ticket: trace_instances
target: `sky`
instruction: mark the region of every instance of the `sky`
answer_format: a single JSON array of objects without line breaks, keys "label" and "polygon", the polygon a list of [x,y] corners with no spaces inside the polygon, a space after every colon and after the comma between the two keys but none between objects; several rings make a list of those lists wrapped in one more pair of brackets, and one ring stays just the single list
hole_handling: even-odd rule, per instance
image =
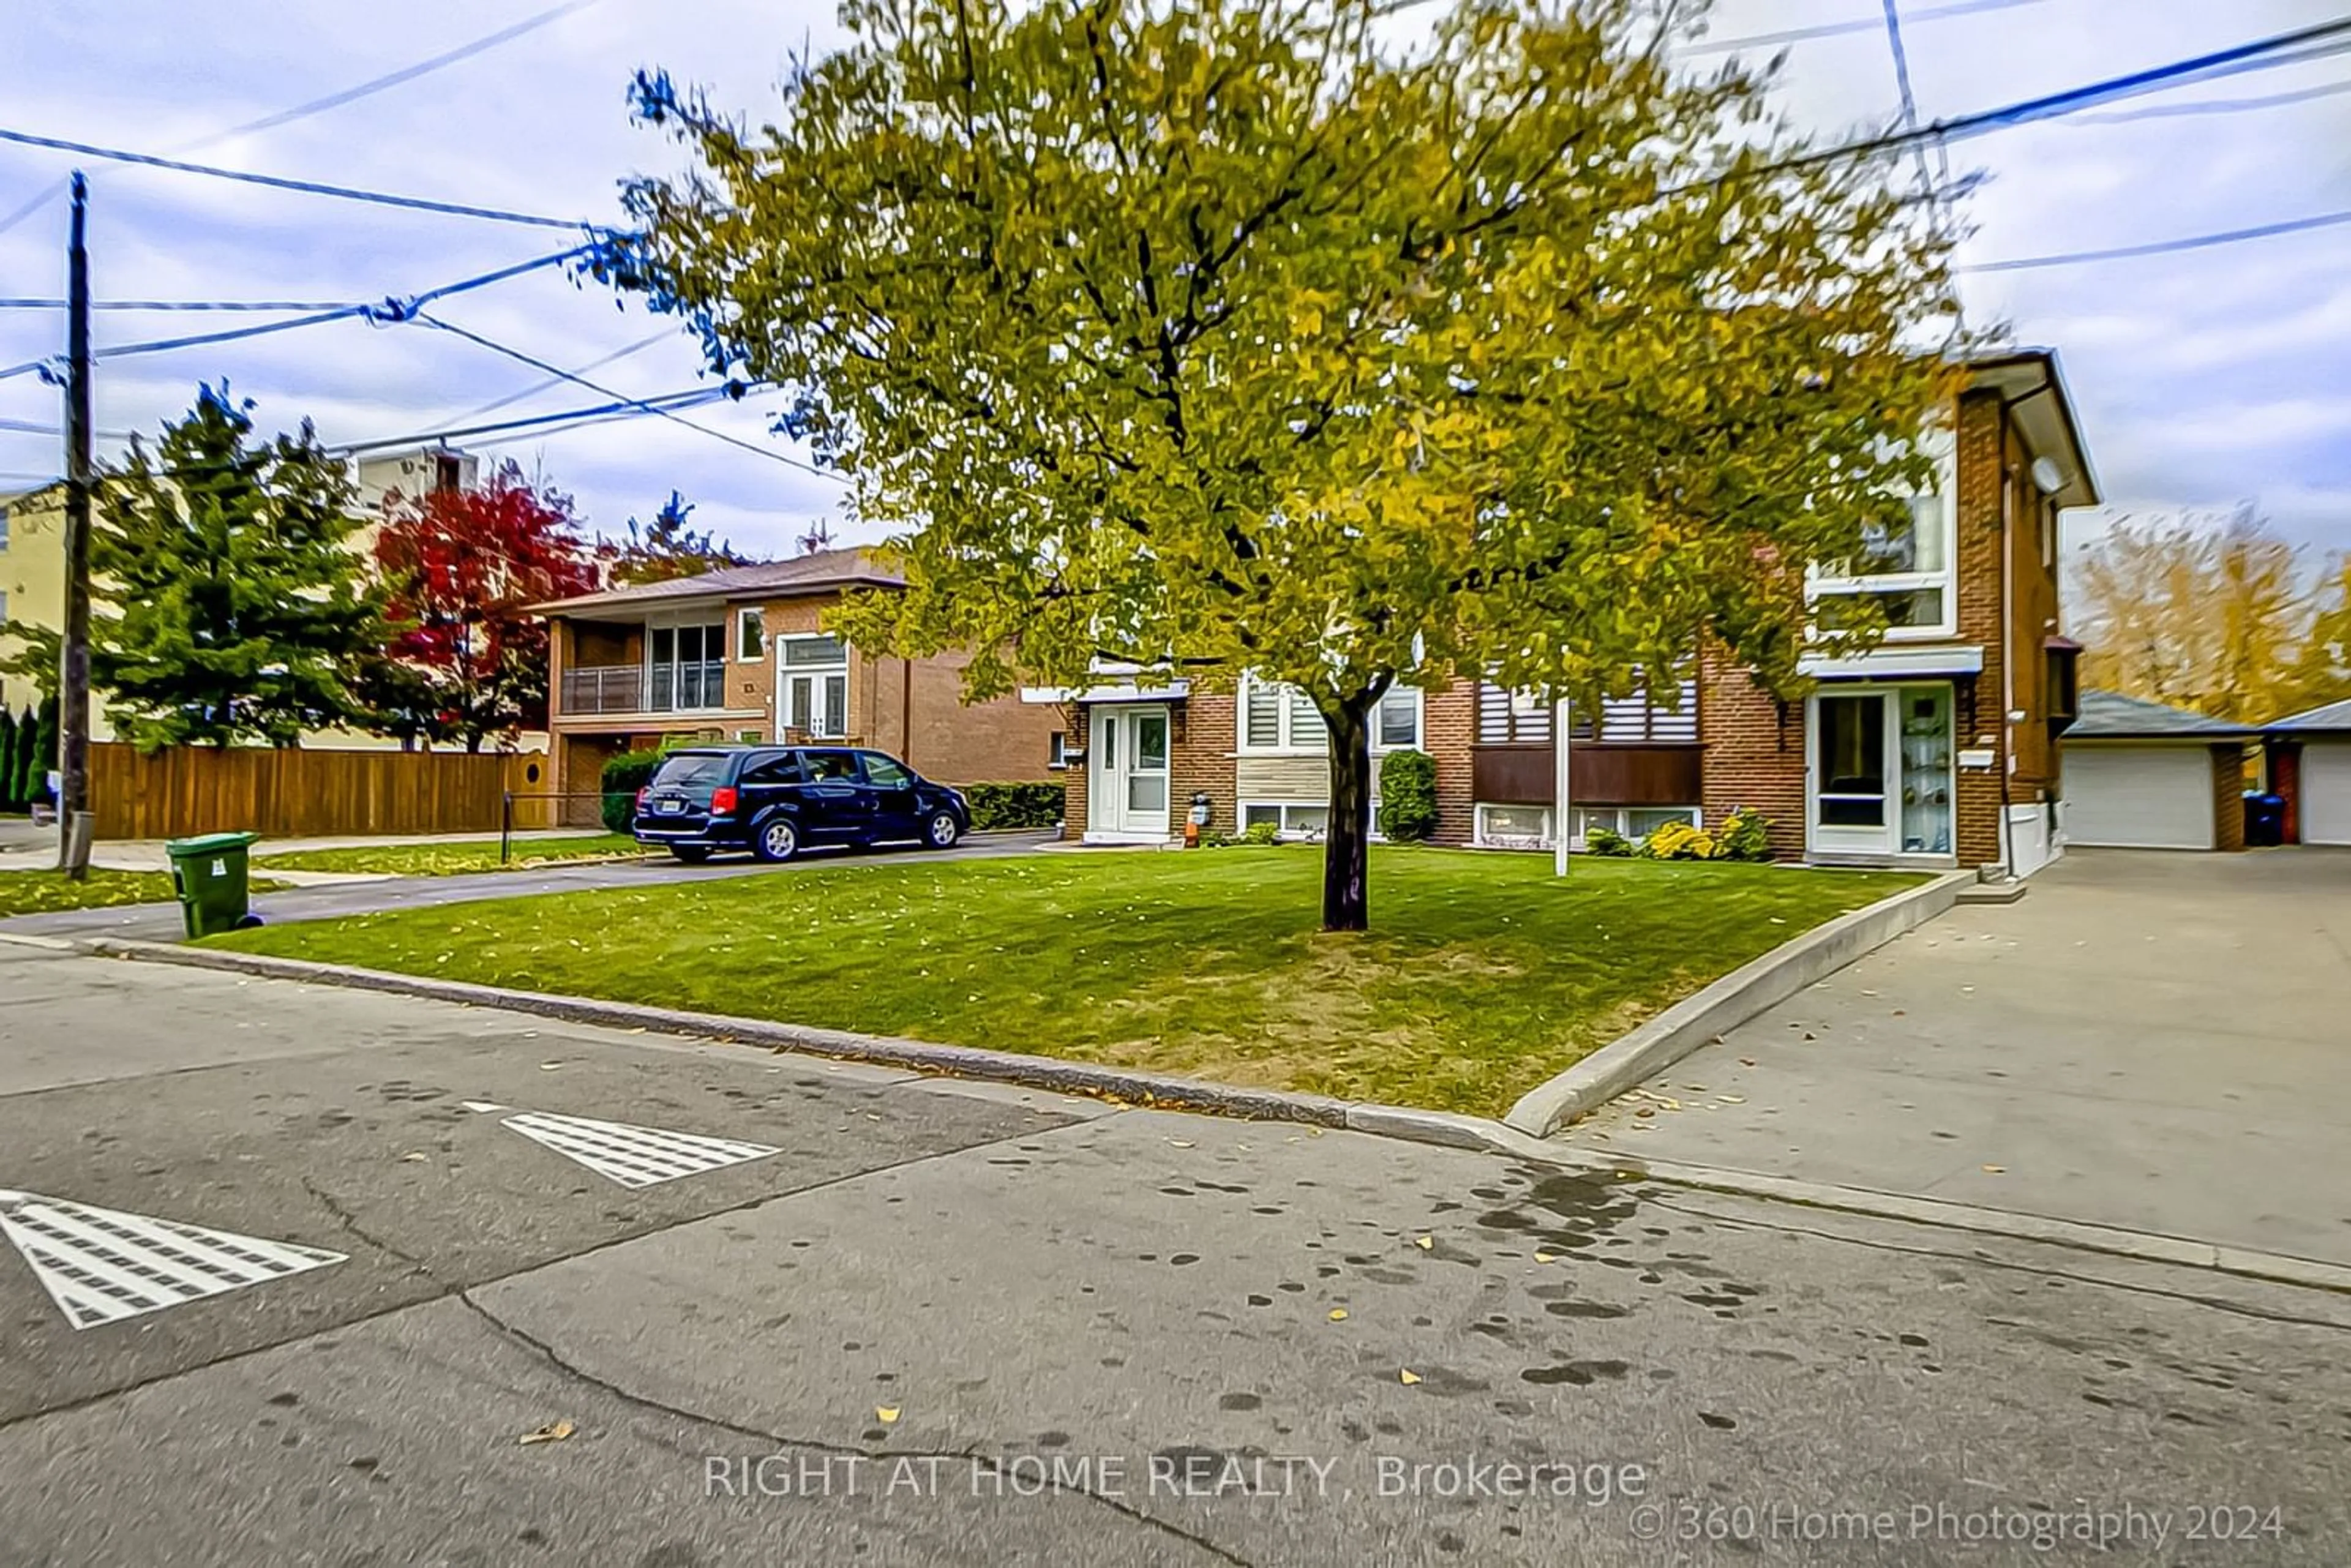
[{"label": "sky", "polygon": [[[0,5],[0,54],[12,63],[0,127],[265,172],[596,222],[616,221],[620,181],[684,166],[674,143],[630,121],[624,94],[634,70],[656,66],[755,120],[772,104],[787,57],[841,41],[831,8],[800,0],[411,0],[395,8],[251,0],[224,9],[154,0],[70,5]],[[2116,517],[2226,509],[2247,500],[2314,555],[2351,547],[2351,225],[2185,253],[1965,276],[1969,322],[2059,350],[2109,507],[2068,519],[2076,549]],[[1959,212],[1963,267],[2166,240],[2351,209],[2351,54],[2137,99],[2114,110],[1963,141],[1950,157],[1984,179]],[[387,209],[87,160],[96,297],[355,300],[408,294],[534,257],[569,243],[559,232]],[[444,429],[548,378],[484,348],[425,327],[341,321],[233,344],[108,361],[95,378],[99,431],[149,430],[189,405],[196,382],[226,380],[268,429],[311,418],[330,444]],[[2008,103],[2330,19],[2331,0],[2025,0],[1937,17],[1953,0],[1899,0],[1917,113],[1928,120]],[[754,553],[787,553],[820,519],[845,543],[835,482],[657,418],[464,446],[489,457],[512,457],[574,496],[588,527],[612,533],[682,490],[703,524]],[[621,392],[648,398],[706,383],[697,350],[671,322],[545,269],[445,303],[447,320],[569,371],[632,350],[587,374]],[[1775,93],[1793,123],[1823,138],[1885,130],[1900,103],[1879,0],[1719,0],[1708,30],[1715,40],[1848,22],[1878,24],[1787,45]],[[62,294],[68,154],[0,143],[0,220],[47,196],[0,240],[0,297]],[[57,473],[58,441],[5,426],[55,424],[60,398],[33,375],[0,380],[0,492]],[[223,134],[559,9],[545,25],[387,90],[264,131]],[[250,323],[255,318],[105,312],[96,321],[100,348]],[[64,327],[55,312],[0,308],[0,367],[57,352]],[[799,449],[768,431],[775,398],[694,411],[695,422],[784,455]],[[481,417],[510,418],[603,402],[578,386],[553,386]]]}]

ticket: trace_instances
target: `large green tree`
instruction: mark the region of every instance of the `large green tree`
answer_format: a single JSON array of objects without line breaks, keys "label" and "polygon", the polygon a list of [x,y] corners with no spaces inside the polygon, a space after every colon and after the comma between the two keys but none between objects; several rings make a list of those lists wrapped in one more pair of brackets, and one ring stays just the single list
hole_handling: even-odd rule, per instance
[{"label": "large green tree", "polygon": [[1709,634],[1785,689],[1802,640],[1802,565],[1855,552],[1868,526],[1899,527],[1929,471],[1916,437],[1950,388],[1948,240],[1889,155],[1815,153],[1771,115],[1760,81],[1737,66],[1691,72],[1671,57],[1704,6],[1630,0],[1395,8],[1372,0],[1148,5],[1142,0],[848,0],[846,47],[794,71],[756,131],[652,75],[637,84],[640,116],[673,129],[700,157],[694,173],[631,188],[636,227],[611,275],[699,326],[713,363],[796,394],[791,425],[851,481],[852,514],[891,535],[909,587],[851,605],[838,621],[859,643],[914,653],[966,646],[974,695],[1031,677],[1078,685],[1097,659],[1176,669],[1212,687],[1252,671],[1305,692],[1328,727],[1332,776],[1322,918],[1333,929],[1366,924],[1367,716],[1389,686],[1475,674],[1580,698],[1662,689]]},{"label": "large green tree", "polygon": [[346,464],[324,452],[307,421],[297,434],[255,441],[249,403],[235,402],[224,387],[204,387],[188,416],[164,426],[153,445],[134,436],[125,461],[100,480],[90,554],[99,604],[92,623],[92,679],[118,731],[143,747],[251,741],[290,746],[304,730],[334,726],[359,716],[351,690],[356,669],[384,643],[378,594],[350,541],[360,522]]}]

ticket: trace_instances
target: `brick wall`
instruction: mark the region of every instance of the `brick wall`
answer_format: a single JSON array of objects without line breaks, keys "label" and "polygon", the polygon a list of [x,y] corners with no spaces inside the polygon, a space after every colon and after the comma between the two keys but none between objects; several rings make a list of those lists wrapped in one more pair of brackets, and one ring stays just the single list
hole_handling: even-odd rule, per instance
[{"label": "brick wall", "polygon": [[1232,693],[1196,694],[1172,706],[1170,832],[1180,833],[1194,793],[1205,791],[1212,800],[1209,831],[1238,832],[1235,765],[1238,717],[1237,696]]},{"label": "brick wall", "polygon": [[1767,821],[1772,854],[1777,859],[1802,860],[1805,842],[1805,734],[1802,704],[1791,705],[1783,724],[1781,706],[1721,647],[1710,643],[1700,653],[1699,697],[1706,745],[1701,803],[1705,825],[1715,827],[1739,808],[1760,811]]},{"label": "brick wall", "polygon": [[1956,844],[1959,865],[1969,867],[2000,861],[2003,782],[2009,761],[2002,657],[2002,497],[2007,444],[2003,413],[1998,393],[1977,392],[1960,399],[1958,434],[1958,506],[1955,567],[1959,639],[1982,646],[1984,664],[1975,683],[1971,715],[1964,681],[1955,692],[1954,749],[1990,747],[1994,752],[1991,769],[1956,769]]},{"label": "brick wall", "polygon": [[1473,770],[1478,682],[1461,679],[1424,694],[1422,743],[1436,763],[1438,821],[1432,841],[1440,844],[1465,845],[1473,841],[1475,827]]},{"label": "brick wall", "polygon": [[2245,787],[2244,749],[2240,744],[2211,747],[2216,851],[2235,852],[2246,849],[2242,797]]}]

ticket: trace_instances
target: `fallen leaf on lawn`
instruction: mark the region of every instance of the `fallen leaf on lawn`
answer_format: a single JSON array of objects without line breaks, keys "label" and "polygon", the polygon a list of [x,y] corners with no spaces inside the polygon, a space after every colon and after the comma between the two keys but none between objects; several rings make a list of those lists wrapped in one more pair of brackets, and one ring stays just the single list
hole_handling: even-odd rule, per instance
[{"label": "fallen leaf on lawn", "polygon": [[1533,1254],[1533,1260],[1539,1263],[1548,1263],[1553,1260],[1553,1255],[1547,1252],[1538,1251]]},{"label": "fallen leaf on lawn", "polygon": [[1740,1065],[1748,1067],[1753,1067],[1757,1064],[1755,1059],[1743,1057],[1738,1059]]},{"label": "fallen leaf on lawn", "polygon": [[1339,1322],[1346,1320],[1349,1315],[1347,1311],[1343,1308],[1333,1308],[1329,1313],[1329,1321]]},{"label": "fallen leaf on lawn", "polygon": [[1423,1250],[1429,1250],[1433,1249],[1433,1237],[1426,1235],[1423,1235],[1416,1239],[1415,1244]]},{"label": "fallen leaf on lawn", "polygon": [[400,1160],[403,1163],[420,1163],[427,1161],[429,1156],[422,1152],[408,1152],[400,1156]]},{"label": "fallen leaf on lawn", "polygon": [[901,1412],[900,1407],[889,1406],[882,1406],[875,1409],[875,1417],[885,1425],[893,1423],[899,1418]]},{"label": "fallen leaf on lawn", "polygon": [[561,1062],[549,1061],[540,1063],[540,1071],[555,1071],[559,1069]]},{"label": "fallen leaf on lawn", "polygon": [[1419,1375],[1408,1369],[1400,1369],[1400,1382],[1405,1385],[1413,1385],[1422,1381]]},{"label": "fallen leaf on lawn", "polygon": [[1656,1113],[1654,1107],[1646,1106],[1642,1106],[1635,1109],[1635,1113],[1636,1117],[1646,1118],[1654,1116]]},{"label": "fallen leaf on lawn", "polygon": [[559,1420],[545,1425],[518,1437],[518,1446],[528,1446],[564,1440],[572,1436],[575,1430],[573,1424],[568,1421]]},{"label": "fallen leaf on lawn", "polygon": [[1892,1010],[1891,1016],[1897,1017],[1906,1016],[1906,1010],[1897,1009]]},{"label": "fallen leaf on lawn", "polygon": [[1179,1139],[1170,1138],[1166,1141],[1174,1147],[1188,1149],[1195,1146],[1194,1142]]},{"label": "fallen leaf on lawn", "polygon": [[1986,1164],[1981,1166],[1982,1171],[1989,1174],[2004,1174],[2005,1166],[1994,1164]]},{"label": "fallen leaf on lawn", "polygon": [[1727,1093],[1721,1093],[1717,1098],[1720,1103],[1729,1104],[1740,1104],[1746,1103],[1743,1096]]}]

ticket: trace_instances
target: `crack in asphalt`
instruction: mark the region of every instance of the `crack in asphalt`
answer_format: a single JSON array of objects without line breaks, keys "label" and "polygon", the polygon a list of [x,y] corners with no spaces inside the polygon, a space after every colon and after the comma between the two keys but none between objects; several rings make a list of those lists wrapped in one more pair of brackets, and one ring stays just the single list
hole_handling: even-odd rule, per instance
[{"label": "crack in asphalt", "polygon": [[[528,1349],[563,1375],[632,1406],[775,1446],[779,1450],[795,1448],[881,1461],[902,1458],[962,1459],[987,1466],[992,1474],[1004,1474],[996,1458],[975,1447],[958,1450],[902,1448],[874,1449],[826,1440],[776,1433],[643,1395],[590,1371],[564,1356],[550,1343],[507,1321],[474,1298],[470,1290],[457,1290],[451,1296],[503,1337]],[[1092,1502],[1136,1524],[1184,1542],[1236,1568],[1255,1568],[1251,1562],[1191,1530],[1134,1507],[1118,1499],[1089,1489],[1065,1485],[1056,1478],[1049,1480],[1050,1490]]]},{"label": "crack in asphalt", "polygon": [[414,1255],[376,1236],[360,1224],[356,1216],[337,1198],[318,1186],[308,1175],[299,1177],[299,1185],[345,1231],[369,1247],[408,1264],[413,1271],[429,1279],[434,1277],[429,1264]]}]

